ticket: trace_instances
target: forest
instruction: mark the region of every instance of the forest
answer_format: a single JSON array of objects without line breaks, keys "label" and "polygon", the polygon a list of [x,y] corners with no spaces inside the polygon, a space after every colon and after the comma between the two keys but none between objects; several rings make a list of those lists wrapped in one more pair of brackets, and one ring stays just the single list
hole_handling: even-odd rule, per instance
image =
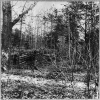
[{"label": "forest", "polygon": [[[45,11],[41,11],[41,13],[35,15],[34,11],[39,11],[35,9],[38,5],[43,3],[47,4],[47,1],[40,2],[42,1],[2,1],[2,15],[1,19],[2,24],[1,33],[1,99],[59,99],[99,99],[99,2],[95,1],[88,2],[84,1],[69,1],[65,3],[59,4],[60,8],[59,9],[52,5]],[[17,6],[20,6],[19,11],[21,10],[21,14],[17,12]],[[54,5],[57,5],[56,2],[54,2]]]}]

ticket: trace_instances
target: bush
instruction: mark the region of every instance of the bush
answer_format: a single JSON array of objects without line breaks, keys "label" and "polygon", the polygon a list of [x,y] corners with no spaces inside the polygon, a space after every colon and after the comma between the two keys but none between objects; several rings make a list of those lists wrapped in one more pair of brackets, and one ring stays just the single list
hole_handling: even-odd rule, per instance
[{"label": "bush", "polygon": [[64,77],[59,70],[55,70],[50,72],[46,75],[46,79],[64,79]]}]

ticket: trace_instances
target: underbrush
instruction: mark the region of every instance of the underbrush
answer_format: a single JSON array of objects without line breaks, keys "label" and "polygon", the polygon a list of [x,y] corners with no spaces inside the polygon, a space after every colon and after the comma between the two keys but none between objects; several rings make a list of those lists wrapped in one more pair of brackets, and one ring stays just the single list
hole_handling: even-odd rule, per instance
[{"label": "underbrush", "polygon": [[[82,90],[84,91],[79,90],[78,92],[77,86],[74,90],[73,87],[68,87],[64,84],[62,85],[56,84],[60,81],[67,79],[66,83],[66,85],[68,81],[69,82],[71,83],[73,77],[73,81],[80,82],[85,82],[86,74],[87,73],[82,73],[83,67],[78,66],[69,66],[67,62],[63,62],[63,65],[61,65],[62,61],[61,63],[57,63],[57,66],[51,65],[45,65],[42,69],[42,65],[41,68],[41,72],[37,71],[32,72],[32,70],[24,70],[26,69],[20,70],[21,69],[15,70],[11,70],[5,73],[8,74],[9,74],[17,76],[17,75],[25,78],[27,76],[32,78],[36,78],[41,80],[43,77],[46,80],[50,80],[48,81],[52,82],[52,86],[50,83],[45,83],[45,85],[40,85],[32,83],[30,85],[30,82],[26,82],[21,80],[15,80],[7,79],[7,81],[1,81],[1,98],[4,99],[62,99],[66,98],[75,99],[80,99],[87,98],[87,89],[86,91]],[[52,80],[55,81],[53,84]],[[92,95],[91,93],[91,97],[92,99]],[[46,69],[48,70],[43,70]],[[73,71],[72,69],[73,67]],[[73,72],[73,76],[72,75]],[[49,72],[46,72],[47,71]]]},{"label": "underbrush", "polygon": [[29,84],[23,81],[22,82],[20,81],[15,81],[9,80],[9,82],[3,82],[2,80],[1,84],[2,82],[1,87],[2,85],[1,92],[1,98],[4,99],[34,99],[32,98],[37,99],[57,99],[72,98],[81,98],[81,95],[79,93],[75,92],[73,92],[72,88],[71,90],[66,88],[66,86],[62,85],[58,85],[54,84],[54,85],[45,84],[45,86],[37,86],[33,84]]}]

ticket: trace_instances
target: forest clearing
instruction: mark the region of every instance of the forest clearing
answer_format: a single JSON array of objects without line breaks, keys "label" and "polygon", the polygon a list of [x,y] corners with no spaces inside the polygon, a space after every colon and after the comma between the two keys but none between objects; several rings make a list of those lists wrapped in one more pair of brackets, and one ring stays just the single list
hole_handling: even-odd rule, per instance
[{"label": "forest clearing", "polygon": [[1,99],[60,99],[99,99],[99,1],[89,1],[88,2],[84,1],[67,1],[59,2],[61,1],[56,2],[46,1],[2,1],[1,24],[2,24],[1,35]]}]

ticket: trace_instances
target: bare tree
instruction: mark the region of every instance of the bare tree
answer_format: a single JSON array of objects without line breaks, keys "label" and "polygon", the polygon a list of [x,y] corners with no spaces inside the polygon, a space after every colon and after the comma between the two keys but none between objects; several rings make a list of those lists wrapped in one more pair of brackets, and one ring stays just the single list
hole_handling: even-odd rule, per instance
[{"label": "bare tree", "polygon": [[32,8],[34,8],[37,3],[38,2],[34,2],[34,4],[33,4],[25,11],[24,11],[20,14],[19,15],[17,18],[12,21],[12,17],[11,14],[12,16],[12,11],[11,2],[9,1],[3,1],[2,4],[3,18],[2,34],[2,48],[6,51],[10,48],[11,44],[11,35],[13,26],[18,22],[19,22],[21,18],[23,18],[24,15],[28,13],[28,11],[32,10]]},{"label": "bare tree", "polygon": [[19,15],[19,16],[12,21],[12,9],[11,2],[9,1],[3,1],[2,4],[3,18],[2,34],[2,50],[3,48],[6,53],[7,51],[9,55],[8,64],[8,68],[12,67],[10,65],[10,61],[11,55],[10,57],[11,53],[11,37],[12,29],[15,24],[21,20],[22,20],[23,16],[28,13],[28,11],[32,10],[32,8],[34,8],[37,3],[38,2],[34,2],[34,4],[33,4],[25,11],[24,11],[20,14]]}]

